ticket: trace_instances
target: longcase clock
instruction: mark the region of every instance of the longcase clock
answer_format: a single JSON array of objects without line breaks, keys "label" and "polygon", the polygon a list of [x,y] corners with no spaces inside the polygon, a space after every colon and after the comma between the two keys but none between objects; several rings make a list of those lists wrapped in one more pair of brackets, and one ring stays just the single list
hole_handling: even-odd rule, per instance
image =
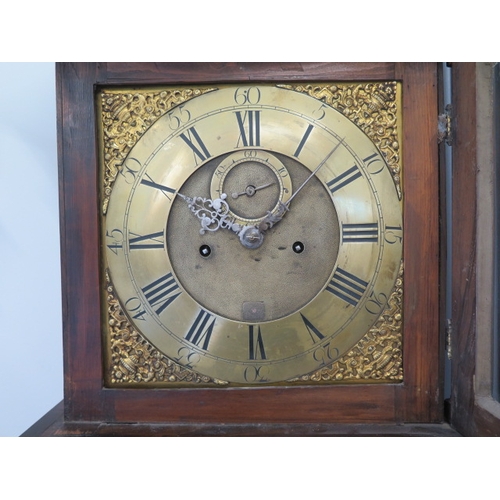
[{"label": "longcase clock", "polygon": [[57,65],[64,305],[65,395],[63,433],[218,433],[223,422],[230,433],[329,433],[370,432],[396,425],[435,424],[442,422],[439,334],[439,204],[437,135],[437,64],[269,64],[222,64],[70,63]]}]

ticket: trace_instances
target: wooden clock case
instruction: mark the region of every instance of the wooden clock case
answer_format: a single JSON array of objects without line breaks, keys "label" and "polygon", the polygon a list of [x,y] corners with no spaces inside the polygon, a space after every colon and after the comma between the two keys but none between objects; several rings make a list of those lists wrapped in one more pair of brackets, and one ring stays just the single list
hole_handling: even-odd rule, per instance
[{"label": "wooden clock case", "polygon": [[[444,422],[442,304],[440,285],[443,279],[442,228],[440,224],[440,180],[437,117],[439,113],[439,65],[435,63],[156,63],[64,63],[57,65],[57,86],[63,301],[65,393],[64,402],[54,410],[52,423],[47,420],[43,435],[445,435],[454,434]],[[404,380],[400,383],[210,389],[206,388],[131,388],[105,388],[103,366],[98,174],[99,170],[95,96],[96,89],[108,86],[127,86],[250,82],[395,81],[402,83],[404,191],[404,334],[403,348]]]}]

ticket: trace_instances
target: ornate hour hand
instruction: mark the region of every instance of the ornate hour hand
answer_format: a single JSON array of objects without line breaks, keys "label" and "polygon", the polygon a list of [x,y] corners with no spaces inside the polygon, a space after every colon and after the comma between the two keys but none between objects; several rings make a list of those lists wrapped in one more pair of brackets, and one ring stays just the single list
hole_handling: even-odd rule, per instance
[{"label": "ornate hour hand", "polygon": [[265,188],[275,184],[275,182],[269,182],[269,183],[256,187],[252,185],[247,186],[247,187],[244,192],[239,193],[233,192],[231,196],[232,196],[233,199],[237,199],[239,196],[246,195],[250,197],[254,195],[257,191]]},{"label": "ornate hour hand", "polygon": [[177,195],[187,202],[189,208],[194,215],[200,220],[201,224],[200,234],[205,234],[206,231],[216,231],[220,228],[227,228],[238,234],[242,228],[241,225],[234,222],[234,217],[229,216],[229,208],[226,201],[227,195],[223,193],[220,198],[213,200],[200,197],[189,197],[177,192]]},{"label": "ornate hour hand", "polygon": [[189,208],[193,213],[200,220],[201,224],[200,234],[205,234],[207,230],[213,232],[221,228],[229,229],[238,235],[241,243],[245,247],[251,249],[257,248],[261,246],[264,240],[264,236],[260,230],[255,226],[244,226],[235,222],[234,217],[229,215],[229,208],[226,200],[227,196],[224,192],[220,198],[213,200],[200,197],[189,197],[177,192],[177,195],[187,202]]},{"label": "ornate hour hand", "polygon": [[289,209],[289,205],[294,198],[304,187],[316,174],[320,169],[329,159],[338,148],[344,141],[345,137],[344,136],[319,164],[314,170],[302,184],[285,203],[281,203],[278,212],[274,214],[268,211],[268,214],[259,225],[259,230],[263,232],[269,229],[281,220]]}]

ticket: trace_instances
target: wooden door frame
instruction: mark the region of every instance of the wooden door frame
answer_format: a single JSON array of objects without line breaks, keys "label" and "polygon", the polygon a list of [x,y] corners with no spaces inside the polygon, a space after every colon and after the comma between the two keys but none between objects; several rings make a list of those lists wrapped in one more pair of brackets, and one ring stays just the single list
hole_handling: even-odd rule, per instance
[{"label": "wooden door frame", "polygon": [[450,400],[450,422],[462,434],[468,436],[500,435],[500,403],[492,397],[492,356],[499,355],[493,351],[494,316],[496,304],[494,300],[495,236],[495,194],[497,158],[498,153],[495,149],[495,137],[493,79],[493,65],[489,63],[452,63],[453,111],[453,165],[452,238],[453,242],[452,261],[452,390]]},{"label": "wooden door frame", "polygon": [[[439,345],[439,178],[437,140],[438,69],[437,63],[359,63],[353,64],[315,63],[297,64],[245,63],[236,64],[65,63],[57,65],[59,162],[60,166],[60,190],[65,386],[65,422],[103,422],[121,424],[128,422],[219,423],[233,424],[260,423],[298,425],[305,423],[377,424],[382,423],[439,423],[443,421],[442,363]],[[405,245],[405,289],[404,382],[400,384],[320,386],[314,387],[155,390],[141,389],[110,389],[103,386],[100,292],[98,192],[97,187],[98,157],[96,137],[94,90],[99,85],[171,84],[264,81],[351,81],[356,80],[400,80],[403,84],[403,160],[405,167],[406,196],[404,222],[408,230]]]}]

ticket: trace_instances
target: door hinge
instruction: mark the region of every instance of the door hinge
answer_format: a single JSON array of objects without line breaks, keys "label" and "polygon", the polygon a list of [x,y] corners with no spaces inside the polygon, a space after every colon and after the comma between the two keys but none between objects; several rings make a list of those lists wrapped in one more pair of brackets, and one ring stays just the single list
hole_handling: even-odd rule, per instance
[{"label": "door hinge", "polygon": [[446,328],[445,347],[447,356],[450,361],[452,358],[452,348],[451,344],[452,340],[452,323],[451,319],[447,319],[446,324]]},{"label": "door hinge", "polygon": [[439,144],[444,141],[448,146],[452,146],[452,127],[451,125],[452,121],[451,116],[452,112],[452,108],[451,104],[447,104],[445,108],[445,113],[438,115],[438,142]]}]

